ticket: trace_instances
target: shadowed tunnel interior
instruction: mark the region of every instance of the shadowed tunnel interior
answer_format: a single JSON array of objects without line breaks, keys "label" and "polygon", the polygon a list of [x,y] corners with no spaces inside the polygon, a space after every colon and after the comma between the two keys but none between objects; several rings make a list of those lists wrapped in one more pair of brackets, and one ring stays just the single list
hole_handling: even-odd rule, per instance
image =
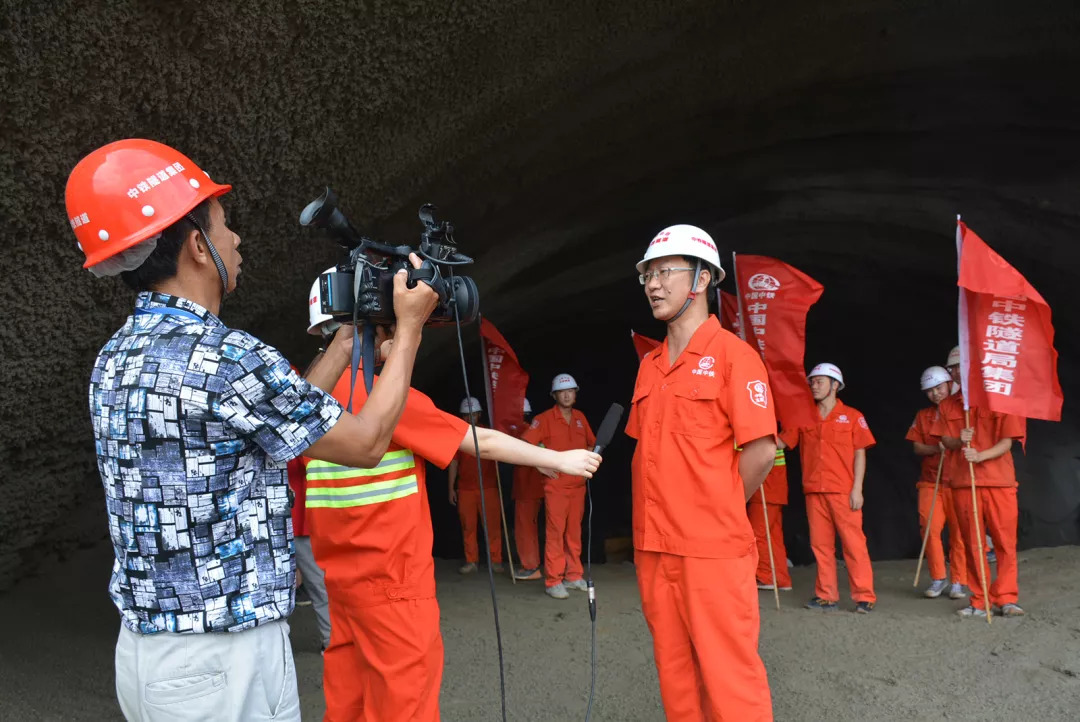
[{"label": "shadowed tunnel interior", "polygon": [[[4,384],[1,449],[0,584],[10,582],[42,555],[101,539],[107,531],[85,396],[93,357],[130,310],[131,294],[117,281],[97,280],[85,272],[63,209],[65,176],[82,155],[118,137],[148,137],[173,145],[235,190],[225,199],[230,226],[244,238],[241,289],[224,303],[223,319],[274,344],[301,368],[314,353],[303,300],[314,275],[338,258],[336,248],[296,225],[302,206],[330,183],[357,226],[403,243],[418,240],[417,206],[434,201],[455,224],[461,250],[475,257],[483,311],[509,339],[532,378],[529,399],[540,410],[552,375],[567,370],[582,384],[580,406],[596,427],[611,401],[628,402],[637,366],[629,329],[660,338],[632,268],[655,231],[674,222],[694,223],[711,232],[723,251],[776,256],[818,279],[827,290],[809,316],[807,364],[832,360],[848,377],[842,400],[864,411],[878,442],[867,463],[865,526],[873,559],[917,554],[916,459],[902,436],[925,398],[917,389],[921,369],[942,362],[956,341],[954,220],[957,213],[1038,288],[1054,310],[1066,413],[1061,424],[1030,422],[1026,456],[1017,451],[1021,547],[1080,542],[1080,422],[1070,402],[1080,390],[1074,281],[1080,268],[1080,101],[1075,91],[1080,13],[1072,0],[1025,4],[930,0],[738,3],[688,2],[675,11],[646,3],[603,2],[572,10],[557,3],[469,2],[452,4],[273,1],[187,8],[113,0],[101,3],[7,2],[0,30],[0,79],[8,104],[0,119],[0,187]],[[597,480],[596,538],[629,535],[629,438],[619,438]],[[443,409],[455,410],[463,392],[454,333],[442,328],[426,334],[415,380]],[[445,495],[445,475],[429,476],[437,555],[460,556],[460,530]],[[810,560],[796,464],[785,528],[793,561]],[[481,390],[476,328],[464,334],[474,390]]]}]

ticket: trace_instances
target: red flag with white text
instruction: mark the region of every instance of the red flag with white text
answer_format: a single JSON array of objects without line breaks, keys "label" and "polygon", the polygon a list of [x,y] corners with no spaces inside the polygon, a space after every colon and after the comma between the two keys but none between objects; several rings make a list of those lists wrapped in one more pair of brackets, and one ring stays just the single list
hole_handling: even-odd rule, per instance
[{"label": "red flag with white text", "polygon": [[492,323],[485,318],[481,318],[480,331],[484,344],[488,413],[492,428],[516,436],[524,432],[524,420],[523,407],[529,376],[523,369],[510,345]]},{"label": "red flag with white text", "polygon": [[643,360],[646,353],[660,345],[660,342],[646,336],[641,335],[631,330],[632,340],[640,361]]},{"label": "red flag with white text", "polygon": [[760,352],[768,372],[776,405],[776,416],[784,428],[803,428],[816,425],[820,419],[807,383],[804,364],[806,316],[810,307],[819,299],[824,290],[823,285],[799,270],[774,258],[752,255],[738,255],[735,264],[736,287],[741,297],[742,322],[747,342]]},{"label": "red flag with white text", "polygon": [[962,386],[966,403],[971,406],[1024,417],[1060,421],[1063,396],[1057,373],[1057,353],[1053,345],[1054,333],[1049,305],[1024,277],[963,223],[957,222],[957,248],[959,261],[960,313],[959,320]]}]

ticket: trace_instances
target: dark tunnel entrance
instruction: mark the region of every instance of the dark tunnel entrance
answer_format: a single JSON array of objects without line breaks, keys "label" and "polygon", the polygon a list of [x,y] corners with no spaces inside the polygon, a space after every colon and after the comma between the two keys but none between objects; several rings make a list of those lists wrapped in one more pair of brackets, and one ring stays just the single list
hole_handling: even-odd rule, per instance
[{"label": "dark tunnel entrance", "polygon": [[[838,2],[809,15],[801,3],[719,10],[714,3],[689,3],[679,13],[615,3],[584,18],[533,7],[375,12],[341,3],[236,9],[154,7],[134,16],[115,2],[66,14],[50,3],[23,3],[3,30],[3,75],[15,101],[2,122],[4,180],[0,203],[6,221],[4,354],[15,393],[0,402],[3,436],[6,506],[0,513],[0,569],[8,579],[45,553],[104,536],[105,526],[86,405],[87,372],[99,347],[131,309],[126,290],[85,274],[63,214],[63,179],[78,158],[106,141],[143,136],[176,145],[235,190],[228,200],[230,220],[249,248],[242,288],[226,305],[223,318],[277,346],[301,368],[314,352],[301,302],[314,276],[337,258],[332,247],[297,228],[298,211],[329,182],[356,221],[383,237],[413,241],[419,203],[435,201],[456,224],[463,249],[475,257],[483,311],[511,342],[532,378],[528,396],[537,410],[548,407],[550,379],[565,370],[582,382],[580,407],[596,427],[611,401],[628,402],[637,366],[629,330],[659,338],[632,268],[655,231],[674,222],[694,223],[713,233],[727,264],[731,251],[774,256],[812,275],[827,288],[808,320],[806,364],[834,361],[849,378],[843,400],[864,412],[879,442],[868,458],[865,524],[872,559],[899,558],[917,554],[916,459],[902,436],[925,399],[916,386],[922,368],[941,363],[956,341],[954,219],[957,212],[1036,286],[1053,307],[1066,407],[1061,424],[1030,422],[1026,455],[1015,451],[1020,485],[1020,546],[1080,543],[1080,422],[1070,401],[1080,389],[1073,277],[1079,269],[1080,105],[1072,80],[1080,66],[1075,3],[1064,0],[1031,8],[924,2],[866,12],[860,2]],[[629,536],[629,439],[620,435],[597,479],[594,559],[603,560],[603,538]],[[463,394],[453,333],[444,329],[427,333],[415,381],[442,409],[455,410]],[[446,498],[444,473],[431,470],[429,487],[438,556],[460,557],[460,528]],[[792,561],[810,561],[795,453],[785,527]],[[476,330],[465,334],[472,388],[481,388]],[[64,352],[45,359],[28,339],[63,338]],[[34,500],[46,495],[58,501],[46,512]],[[323,27],[355,28],[330,38]]]}]

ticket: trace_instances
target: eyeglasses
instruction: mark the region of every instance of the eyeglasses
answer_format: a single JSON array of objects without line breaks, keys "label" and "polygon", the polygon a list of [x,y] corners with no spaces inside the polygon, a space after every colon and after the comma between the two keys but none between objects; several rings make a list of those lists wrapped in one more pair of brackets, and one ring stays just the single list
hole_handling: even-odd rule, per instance
[{"label": "eyeglasses", "polygon": [[639,274],[639,281],[642,286],[647,285],[652,279],[657,278],[663,283],[667,283],[672,272],[683,271],[693,272],[695,268],[683,267],[675,268],[662,268]]}]

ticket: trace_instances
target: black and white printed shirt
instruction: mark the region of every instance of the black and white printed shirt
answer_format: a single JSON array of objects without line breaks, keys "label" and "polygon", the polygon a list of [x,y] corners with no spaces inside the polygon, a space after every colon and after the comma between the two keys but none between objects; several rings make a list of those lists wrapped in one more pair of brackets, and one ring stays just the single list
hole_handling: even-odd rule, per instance
[{"label": "black and white printed shirt", "polygon": [[194,633],[239,631],[286,617],[293,611],[295,568],[286,465],[335,425],[343,410],[335,400],[297,375],[279,352],[243,331],[230,329],[206,309],[181,297],[143,292],[137,298],[135,312],[103,347],[94,364],[89,392],[98,466],[105,490],[110,533],[116,556],[109,591],[130,630],[146,634],[161,632]]}]

